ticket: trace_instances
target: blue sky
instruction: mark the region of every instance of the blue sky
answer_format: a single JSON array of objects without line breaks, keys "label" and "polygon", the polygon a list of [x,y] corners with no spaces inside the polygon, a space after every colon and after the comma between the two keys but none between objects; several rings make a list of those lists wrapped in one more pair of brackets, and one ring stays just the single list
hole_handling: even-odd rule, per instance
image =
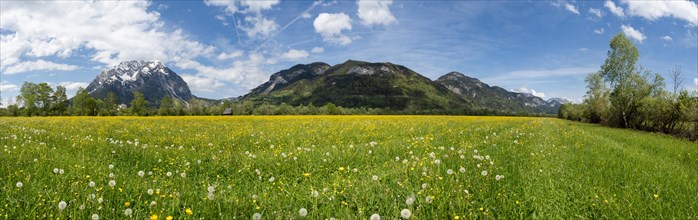
[{"label": "blue sky", "polygon": [[585,90],[584,77],[589,73],[597,71],[605,59],[609,41],[616,33],[623,32],[636,44],[641,54],[639,64],[667,77],[667,88],[671,87],[668,74],[670,68],[680,65],[684,78],[684,87],[692,91],[698,83],[698,8],[695,1],[510,1],[246,1],[158,1],[96,2],[62,1],[40,2],[0,1],[0,87],[3,105],[11,104],[24,81],[48,83],[66,86],[71,97],[79,87],[86,87],[99,72],[125,60],[160,60],[184,78],[196,96],[210,98],[237,97],[267,80],[271,74],[298,63],[325,62],[333,66],[349,59],[373,62],[389,62],[404,65],[432,79],[452,71],[457,71],[508,90],[532,93],[544,98],[561,97],[578,100],[583,98]]}]

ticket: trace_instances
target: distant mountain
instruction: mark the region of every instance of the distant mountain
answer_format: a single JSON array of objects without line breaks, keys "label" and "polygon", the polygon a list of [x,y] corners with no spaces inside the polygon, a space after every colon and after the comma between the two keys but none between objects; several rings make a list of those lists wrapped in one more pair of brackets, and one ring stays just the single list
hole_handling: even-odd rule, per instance
[{"label": "distant mountain", "polygon": [[389,108],[393,110],[418,110],[464,108],[469,103],[446,88],[415,72],[403,66],[390,63],[372,63],[349,60],[343,63],[331,67],[323,63],[314,63],[303,65],[297,65],[289,69],[273,74],[267,82],[254,89],[241,99],[277,104],[284,103],[295,105],[305,105],[312,104],[318,106],[330,103],[345,107],[356,108],[360,107],[377,108]]},{"label": "distant mountain", "polygon": [[133,92],[137,91],[143,93],[145,98],[151,105],[155,105],[160,102],[163,97],[167,96],[184,101],[194,98],[186,82],[179,76],[159,61],[125,61],[110,69],[102,71],[90,84],[86,89],[92,96],[98,99],[102,99],[106,97],[109,92],[113,92],[117,97],[117,103],[124,103],[128,105],[133,98]]},{"label": "distant mountain", "polygon": [[476,106],[480,106],[488,108],[513,112],[522,112],[547,113],[552,114],[556,113],[561,103],[553,102],[548,102],[539,97],[526,93],[521,93],[511,92],[497,86],[490,86],[475,78],[470,77],[458,72],[452,72],[438,78],[436,82],[446,87],[451,91],[472,102]]}]

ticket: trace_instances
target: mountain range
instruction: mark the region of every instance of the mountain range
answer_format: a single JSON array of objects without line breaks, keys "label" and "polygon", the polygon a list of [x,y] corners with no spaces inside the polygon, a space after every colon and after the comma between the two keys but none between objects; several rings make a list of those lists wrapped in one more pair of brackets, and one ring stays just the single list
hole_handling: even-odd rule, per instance
[{"label": "mountain range", "polygon": [[[268,81],[253,89],[248,93],[234,99],[236,102],[249,101],[259,104],[265,103],[270,104],[310,105],[320,106],[329,103],[348,108],[382,108],[406,112],[418,112],[441,111],[458,109],[471,110],[489,110],[499,113],[535,113],[554,114],[566,100],[558,98],[547,100],[525,93],[512,92],[496,86],[492,86],[458,72],[450,72],[434,80],[428,78],[404,66],[387,62],[377,63],[350,60],[333,66],[321,62],[299,64],[271,75]],[[129,103],[133,98],[133,92],[137,91],[143,93],[147,101],[155,106],[165,95],[183,101],[198,97],[192,95],[185,81],[174,72],[158,61],[127,61],[100,73],[86,89],[94,98],[104,98],[110,92],[116,93],[119,103]]]}]

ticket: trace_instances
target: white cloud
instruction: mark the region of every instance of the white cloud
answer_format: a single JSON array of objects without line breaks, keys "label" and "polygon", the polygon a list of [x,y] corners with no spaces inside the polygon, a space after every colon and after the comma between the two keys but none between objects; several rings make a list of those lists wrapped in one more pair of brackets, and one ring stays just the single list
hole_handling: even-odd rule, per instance
[{"label": "white cloud", "polygon": [[216,6],[225,7],[226,12],[230,14],[232,14],[236,13],[238,9],[236,1],[226,1],[208,0],[204,0],[204,3],[208,6]]},{"label": "white cloud", "polygon": [[247,7],[247,11],[252,12],[258,13],[262,11],[262,10],[266,10],[270,9],[275,5],[280,3],[280,0],[242,0],[241,3],[242,6],[246,6]]},{"label": "white cloud", "polygon": [[391,12],[389,7],[392,3],[392,0],[357,0],[358,9],[357,14],[361,20],[362,24],[367,26],[376,25],[389,25],[397,22],[397,21]]},{"label": "white cloud", "polygon": [[332,14],[328,13],[322,13],[314,20],[313,25],[316,32],[322,35],[324,41],[344,45],[351,43],[352,40],[346,35],[342,34],[342,30],[352,30],[351,20],[347,14],[341,13]]},{"label": "white cloud", "polygon": [[69,71],[78,69],[79,67],[74,65],[62,64],[52,62],[43,60],[38,60],[34,61],[28,61],[16,63],[10,66],[2,66],[3,73],[8,75],[25,72],[36,71]]},{"label": "white cloud", "polygon": [[273,34],[278,28],[278,24],[274,21],[262,16],[249,16],[244,19],[251,26],[240,26],[240,29],[246,31],[248,36],[252,38],[257,37],[267,38]]},{"label": "white cloud", "polygon": [[573,5],[569,3],[565,3],[564,6],[566,10],[578,15],[580,14],[576,6]]},{"label": "white cloud", "polygon": [[[267,73],[270,72],[265,69],[268,65],[275,63],[274,59],[267,59],[262,55],[258,53],[252,53],[246,57],[235,60],[230,67],[224,68],[217,68],[203,65],[195,61],[187,60],[178,61],[176,63],[179,68],[197,70],[197,74],[186,74],[198,78],[188,78],[191,80],[195,79],[194,83],[204,81],[200,78],[209,79],[214,79],[220,82],[229,82],[239,84],[247,89],[253,88],[264,82],[268,77]],[[209,92],[204,88],[198,88],[197,91]]]},{"label": "white cloud", "polygon": [[646,38],[646,36],[638,30],[637,30],[630,26],[622,25],[621,28],[624,34],[630,38],[635,40],[642,44],[643,42]]},{"label": "white cloud", "polygon": [[649,20],[655,20],[664,17],[672,17],[683,20],[694,26],[698,25],[698,6],[695,2],[683,0],[663,1],[631,1],[625,0],[623,1],[627,6],[628,15],[639,16]]},{"label": "white cloud", "polygon": [[513,89],[512,91],[519,93],[524,93],[533,95],[541,98],[545,98],[545,94],[541,92],[536,92],[535,90],[526,88],[525,87],[521,87],[517,89]]},{"label": "white cloud", "polygon": [[694,78],[694,81],[695,91],[698,91],[698,78]]},{"label": "white cloud", "polygon": [[602,17],[601,10],[596,8],[589,8],[589,12],[588,10],[589,13],[594,15],[598,18],[601,18]]},{"label": "white cloud", "polygon": [[79,88],[86,88],[89,84],[85,82],[61,82],[57,84],[60,86],[62,86],[66,88],[66,90],[72,91],[76,91]]},{"label": "white cloud", "polygon": [[0,82],[0,91],[5,92],[13,91],[17,91],[19,90],[19,86],[11,83],[7,81],[4,81]]},{"label": "white cloud", "polygon": [[305,12],[301,14],[301,17],[305,19],[308,19],[312,17],[313,16],[309,13]]},{"label": "white cloud", "polygon": [[590,49],[586,48],[579,48],[578,51],[582,52],[586,52]]},{"label": "white cloud", "polygon": [[662,40],[667,41],[672,41],[673,39],[669,36],[668,35],[666,36],[661,37]]},{"label": "white cloud", "polygon": [[314,47],[311,51],[311,53],[315,53],[315,54],[319,53],[323,53],[325,51],[324,48],[320,47]]},{"label": "white cloud", "polygon": [[160,60],[165,62],[170,61],[171,57],[179,57],[183,59],[192,59],[210,54],[215,48],[200,43],[189,39],[180,29],[170,31],[160,19],[158,12],[148,11],[151,3],[140,1],[49,1],[44,2],[32,1],[2,1],[0,9],[0,28],[9,33],[2,35],[3,47],[0,56],[0,60],[4,65],[9,66],[20,61],[23,56],[36,58],[54,56],[63,58],[70,57],[77,50],[95,51],[87,55],[93,61],[113,66],[123,60]]},{"label": "white cloud", "polygon": [[300,50],[292,49],[282,54],[282,57],[288,60],[298,60],[306,58],[309,56],[309,53],[304,50]]},{"label": "white cloud", "polygon": [[218,55],[217,59],[222,60],[232,59],[237,58],[243,55],[243,51],[234,51],[230,53],[222,53]]},{"label": "white cloud", "polygon": [[494,84],[501,84],[501,82],[512,82],[519,81],[527,79],[536,79],[556,77],[584,76],[590,73],[597,71],[599,67],[571,67],[567,68],[563,68],[543,70],[520,70],[508,72],[489,77],[483,78],[482,81],[486,82],[490,82]]},{"label": "white cloud", "polygon": [[603,34],[605,32],[604,28],[598,28],[600,29],[596,29],[595,28],[594,33],[599,34]]},{"label": "white cloud", "polygon": [[224,88],[225,84],[215,79],[200,75],[181,74],[182,79],[186,82],[190,89],[195,92],[205,92],[203,93],[213,92],[217,89]]},{"label": "white cloud", "polygon": [[604,6],[609,9],[610,12],[615,15],[619,17],[624,17],[625,15],[624,11],[622,7],[616,6],[614,2],[610,0],[609,0],[605,2]]}]

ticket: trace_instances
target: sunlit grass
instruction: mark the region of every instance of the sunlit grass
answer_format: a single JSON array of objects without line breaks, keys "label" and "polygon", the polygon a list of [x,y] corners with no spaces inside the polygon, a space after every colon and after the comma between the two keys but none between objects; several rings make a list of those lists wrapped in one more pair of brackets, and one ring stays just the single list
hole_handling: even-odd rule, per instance
[{"label": "sunlit grass", "polygon": [[[100,219],[148,218],[209,219],[253,218],[256,213],[261,219],[300,218],[305,209],[308,219],[351,218],[369,219],[374,213],[385,219],[402,217],[405,208],[412,219],[519,218],[698,218],[698,147],[695,143],[654,134],[608,128],[544,118],[417,116],[287,116],[269,117],[249,116],[245,117],[0,118],[0,188],[2,217],[12,219],[68,218],[89,219],[96,213]],[[61,201],[67,203],[63,211]]]}]

